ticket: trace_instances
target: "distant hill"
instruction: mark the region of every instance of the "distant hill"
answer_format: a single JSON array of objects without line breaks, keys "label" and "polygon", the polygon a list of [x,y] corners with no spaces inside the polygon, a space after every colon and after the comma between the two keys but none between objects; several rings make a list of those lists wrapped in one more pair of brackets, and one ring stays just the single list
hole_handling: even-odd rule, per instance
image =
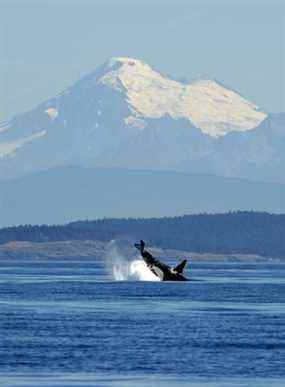
[{"label": "distant hill", "polygon": [[18,179],[0,181],[0,227],[23,224],[57,224],[70,222],[74,220],[81,219],[140,217],[160,217],[205,212],[213,213],[238,210],[246,210],[265,211],[275,213],[285,213],[285,184],[252,182],[246,180],[220,177],[208,175],[200,175],[163,171],[153,171],[131,170],[115,168],[99,168],[67,167],[65,168],[55,168]]},{"label": "distant hill", "polygon": [[225,254],[250,254],[285,259],[285,215],[274,215],[266,213],[248,212],[235,212],[223,214],[210,214],[191,215],[171,218],[129,219],[106,219],[94,221],[80,221],[60,226],[33,226],[29,225],[0,229],[0,245],[13,241],[47,242],[77,240],[93,240],[106,242],[115,239],[122,239],[127,240],[130,247],[135,240],[144,239],[151,245],[168,249],[175,249],[202,253]]}]

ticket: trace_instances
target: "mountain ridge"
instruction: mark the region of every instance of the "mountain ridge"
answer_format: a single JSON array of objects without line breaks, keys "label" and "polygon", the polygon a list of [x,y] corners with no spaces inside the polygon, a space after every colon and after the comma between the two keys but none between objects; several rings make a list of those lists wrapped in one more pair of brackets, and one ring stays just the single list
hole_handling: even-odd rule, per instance
[{"label": "mountain ridge", "polygon": [[153,171],[116,168],[86,168],[77,166],[54,168],[16,179],[0,181],[0,227],[19,224],[56,224],[69,222],[79,219],[95,219],[107,217],[153,217],[176,216],[187,213],[208,212],[212,213],[239,210],[254,210],[278,213],[285,213],[285,184],[256,182],[233,178],[225,178],[217,176],[190,174],[171,171]]}]

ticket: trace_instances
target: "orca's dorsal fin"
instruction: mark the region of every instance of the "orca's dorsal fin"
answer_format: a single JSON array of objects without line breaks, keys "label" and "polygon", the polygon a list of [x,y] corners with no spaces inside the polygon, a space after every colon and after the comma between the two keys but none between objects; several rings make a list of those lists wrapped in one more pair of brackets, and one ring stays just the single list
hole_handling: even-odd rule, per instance
[{"label": "orca's dorsal fin", "polygon": [[173,270],[178,273],[181,274],[183,271],[186,265],[187,261],[187,259],[185,259],[177,265]]}]

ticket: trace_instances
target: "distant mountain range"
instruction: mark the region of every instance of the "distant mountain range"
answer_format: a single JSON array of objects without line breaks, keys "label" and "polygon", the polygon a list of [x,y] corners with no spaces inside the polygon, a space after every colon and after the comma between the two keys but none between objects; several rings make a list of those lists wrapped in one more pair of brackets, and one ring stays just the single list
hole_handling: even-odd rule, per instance
[{"label": "distant mountain range", "polygon": [[171,79],[154,70],[144,62],[129,58],[113,58],[102,66],[80,80],[57,96],[41,104],[32,110],[17,116],[8,122],[2,123],[0,129],[0,178],[19,177],[29,173],[61,166],[114,167],[155,170],[171,170],[203,174],[213,174],[231,177],[239,177],[255,180],[285,182],[285,114],[267,114],[238,94],[212,79],[198,79],[186,84]]},{"label": "distant mountain range", "polygon": [[276,213],[285,213],[285,184],[252,182],[240,179],[219,177],[207,175],[193,175],[179,172],[131,170],[112,168],[61,167],[52,169],[16,179],[0,181],[0,226],[24,224],[60,224],[80,219],[141,217],[159,217],[180,215],[201,212],[222,212],[234,210],[251,210],[266,211]]}]

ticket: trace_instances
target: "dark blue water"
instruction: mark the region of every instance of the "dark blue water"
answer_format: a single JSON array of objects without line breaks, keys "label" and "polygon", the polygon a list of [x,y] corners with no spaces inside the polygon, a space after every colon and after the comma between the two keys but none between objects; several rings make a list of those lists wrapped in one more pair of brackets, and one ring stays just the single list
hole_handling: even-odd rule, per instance
[{"label": "dark blue water", "polygon": [[117,282],[113,280],[103,261],[78,261],[42,262],[30,261],[0,261],[0,386],[165,386],[279,386],[285,386],[285,264],[269,263],[248,264],[228,263],[195,263],[187,274],[200,281],[173,283],[130,281]]}]

